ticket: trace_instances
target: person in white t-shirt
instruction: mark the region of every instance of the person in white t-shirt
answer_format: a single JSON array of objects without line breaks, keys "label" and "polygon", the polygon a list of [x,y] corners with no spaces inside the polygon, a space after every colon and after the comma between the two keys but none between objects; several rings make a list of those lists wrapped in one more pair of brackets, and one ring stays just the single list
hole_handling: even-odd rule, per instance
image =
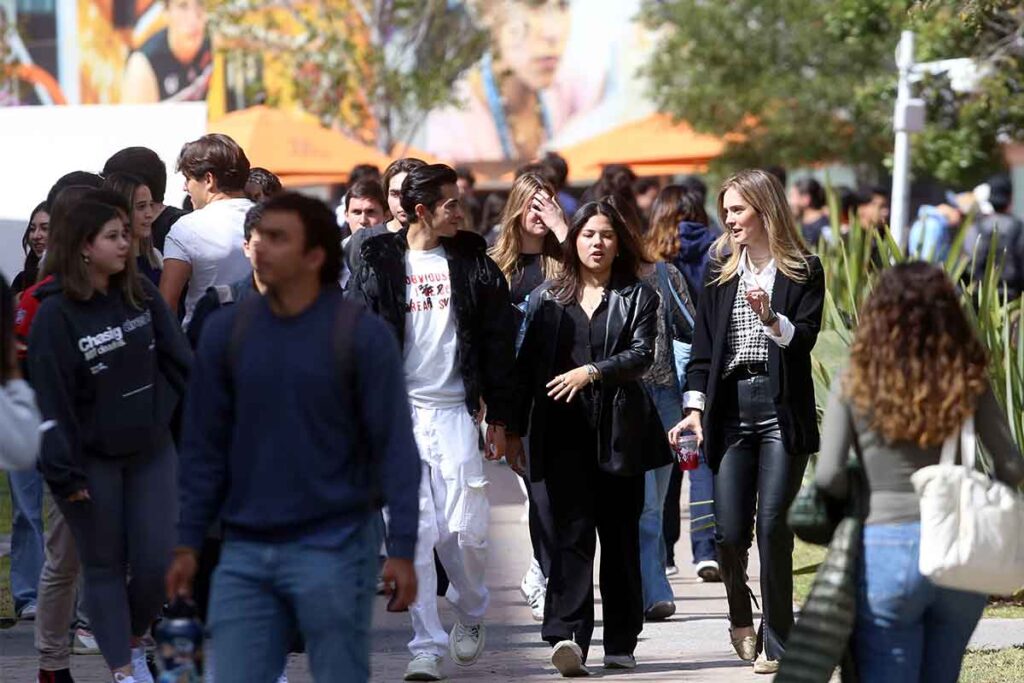
[{"label": "person in white t-shirt", "polygon": [[[419,594],[410,609],[414,633],[409,649],[414,658],[407,668],[405,680],[442,680],[441,663],[447,653],[457,665],[469,666],[479,659],[485,643],[484,617],[490,599],[483,577],[487,549],[489,506],[477,427],[486,404],[488,459],[506,458],[514,469],[521,472],[524,460],[516,413],[514,363],[516,324],[505,277],[486,253],[486,242],[477,234],[457,229],[464,223],[454,171],[445,165],[429,165],[411,170],[401,186],[401,202],[409,222],[407,229],[372,237],[363,245],[361,264],[350,285],[350,296],[363,301],[390,324],[401,344],[416,439],[421,458],[420,515],[415,561]],[[438,614],[434,549],[451,581],[447,594],[457,620],[449,635]]]},{"label": "person in white t-shirt", "polygon": [[192,201],[195,211],[180,218],[172,227],[165,241],[163,270],[160,281],[160,292],[173,312],[179,310],[180,299],[186,287],[183,325],[187,328],[196,304],[210,286],[229,285],[247,276],[251,271],[251,266],[243,251],[245,215],[253,203],[245,197],[244,190],[251,166],[244,152],[232,138],[219,134],[210,134],[183,146],[177,162],[177,170],[185,175],[185,189]]}]

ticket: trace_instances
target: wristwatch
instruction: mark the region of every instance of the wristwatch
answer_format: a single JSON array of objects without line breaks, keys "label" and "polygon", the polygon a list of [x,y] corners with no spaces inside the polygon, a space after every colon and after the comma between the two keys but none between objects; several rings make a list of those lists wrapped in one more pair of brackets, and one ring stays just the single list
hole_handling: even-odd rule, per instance
[{"label": "wristwatch", "polygon": [[773,309],[769,309],[769,316],[767,320],[763,320],[762,324],[766,326],[773,326],[777,322],[779,318],[777,314]]}]

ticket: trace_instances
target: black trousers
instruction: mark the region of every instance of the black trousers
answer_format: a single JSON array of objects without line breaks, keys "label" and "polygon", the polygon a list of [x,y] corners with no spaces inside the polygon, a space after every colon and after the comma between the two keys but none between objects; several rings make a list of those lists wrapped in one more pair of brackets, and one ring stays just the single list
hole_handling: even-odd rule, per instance
[{"label": "black trousers", "polygon": [[570,450],[547,451],[556,454],[548,460],[545,480],[555,532],[550,574],[548,580],[542,638],[552,645],[563,640],[575,640],[586,659],[594,628],[593,568],[597,536],[602,546],[599,581],[603,608],[603,640],[605,655],[633,654],[643,623],[643,604],[639,549],[639,521],[644,501],[644,476],[618,477],[606,474],[597,468],[596,453],[575,453]]},{"label": "black trousers", "polygon": [[763,606],[757,647],[771,659],[781,659],[793,622],[792,597],[792,566],[793,536],[786,522],[786,513],[800,486],[808,456],[791,456],[784,448],[767,376],[753,376],[726,382],[723,386],[730,401],[723,424],[727,448],[714,479],[715,509],[717,525],[716,539],[723,582],[727,592],[731,624],[735,627],[753,626],[751,594],[746,581],[746,564],[756,522]]},{"label": "black trousers", "polygon": [[545,577],[549,577],[551,572],[551,566],[554,543],[556,536],[547,488],[545,482],[532,482],[527,479],[525,483],[529,501],[528,524],[533,554],[539,565]]}]

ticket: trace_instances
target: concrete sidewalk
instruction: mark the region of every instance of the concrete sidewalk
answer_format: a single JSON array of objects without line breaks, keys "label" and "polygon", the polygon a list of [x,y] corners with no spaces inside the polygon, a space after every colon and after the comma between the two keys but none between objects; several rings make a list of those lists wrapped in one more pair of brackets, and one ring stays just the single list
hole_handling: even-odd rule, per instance
[{"label": "concrete sidewalk", "polygon": [[[485,656],[475,665],[465,669],[446,664],[446,670],[452,681],[550,681],[559,679],[548,663],[549,647],[540,640],[540,624],[534,621],[519,592],[519,584],[531,554],[520,489],[514,475],[505,467],[488,464],[492,510],[489,579],[492,595]],[[596,677],[614,677],[640,681],[686,681],[703,682],[763,681],[766,677],[754,675],[750,666],[737,659],[729,643],[724,590],[720,584],[704,584],[694,577],[688,543],[685,537],[675,549],[681,572],[672,581],[679,611],[670,621],[645,625],[636,654],[639,666],[634,672],[607,674],[599,667],[602,658],[599,592],[596,633],[589,657]],[[410,657],[405,645],[412,635],[408,614],[387,614],[383,597],[379,599],[374,617],[373,681],[400,681]],[[0,634],[0,683],[30,683],[35,681],[36,664],[31,624],[21,624]],[[976,632],[971,648],[1006,647],[1024,642],[1024,620],[983,620]],[[99,656],[75,656],[72,668],[78,682],[104,683],[110,679]],[[311,682],[304,656],[294,656],[287,670],[292,683]],[[443,622],[450,627],[454,619],[446,607]],[[758,573],[754,551],[750,573],[754,578]],[[750,585],[759,598],[759,585],[755,577]]]}]

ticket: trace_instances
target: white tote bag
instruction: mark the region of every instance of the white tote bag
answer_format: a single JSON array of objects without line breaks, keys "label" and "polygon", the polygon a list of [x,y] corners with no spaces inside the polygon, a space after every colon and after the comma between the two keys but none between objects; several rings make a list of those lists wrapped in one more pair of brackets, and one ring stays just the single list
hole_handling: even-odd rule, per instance
[{"label": "white tote bag", "polygon": [[[973,416],[961,428],[958,439],[955,434],[944,444],[939,464],[921,468],[910,478],[920,500],[921,530],[919,571],[937,586],[995,595],[1011,595],[1024,586],[1024,498],[1018,491],[975,470],[976,443]],[[957,440],[959,439],[962,465],[956,465]]]}]

